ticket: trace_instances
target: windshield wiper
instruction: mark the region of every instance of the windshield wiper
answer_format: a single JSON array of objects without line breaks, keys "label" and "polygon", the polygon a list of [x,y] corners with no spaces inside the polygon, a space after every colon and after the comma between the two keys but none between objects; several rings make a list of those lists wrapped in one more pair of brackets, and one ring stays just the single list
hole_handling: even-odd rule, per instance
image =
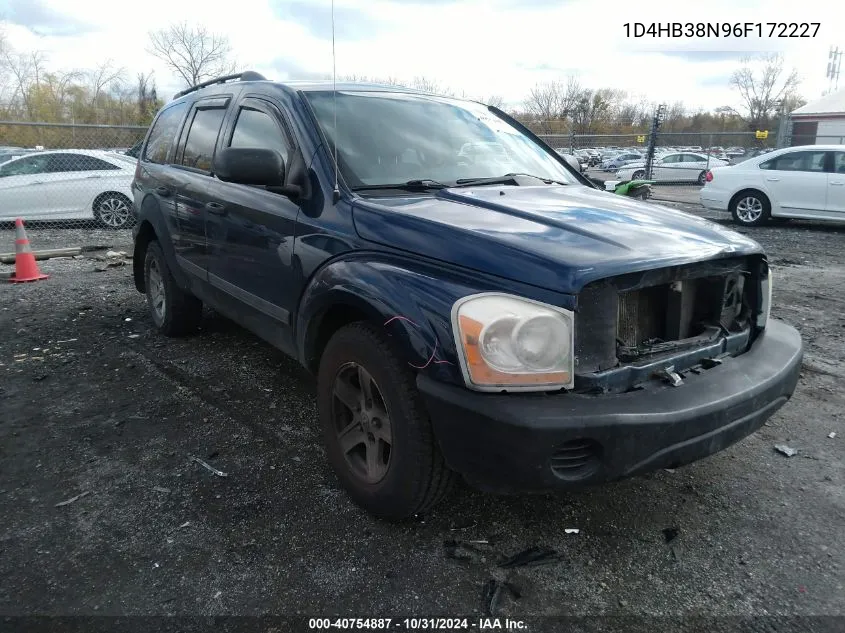
[{"label": "windshield wiper", "polygon": [[416,179],[401,183],[379,184],[358,186],[350,188],[354,191],[378,190],[393,189],[416,191],[439,190],[447,187],[449,185],[430,179]]},{"label": "windshield wiper", "polygon": [[524,173],[510,173],[500,177],[480,178],[470,178],[458,179],[455,186],[464,186],[505,184],[510,183],[519,184],[516,177],[524,177],[536,179],[548,184],[568,185],[568,183],[552,179]]}]

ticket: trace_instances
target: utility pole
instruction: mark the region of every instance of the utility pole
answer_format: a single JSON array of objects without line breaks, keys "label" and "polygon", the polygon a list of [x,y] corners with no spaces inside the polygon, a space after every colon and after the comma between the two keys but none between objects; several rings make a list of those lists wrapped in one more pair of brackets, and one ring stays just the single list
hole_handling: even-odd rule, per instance
[{"label": "utility pole", "polygon": [[836,47],[831,47],[829,54],[829,58],[826,77],[829,81],[829,86],[828,93],[838,90],[838,82],[840,73],[841,59],[844,51],[840,51],[838,46]]}]

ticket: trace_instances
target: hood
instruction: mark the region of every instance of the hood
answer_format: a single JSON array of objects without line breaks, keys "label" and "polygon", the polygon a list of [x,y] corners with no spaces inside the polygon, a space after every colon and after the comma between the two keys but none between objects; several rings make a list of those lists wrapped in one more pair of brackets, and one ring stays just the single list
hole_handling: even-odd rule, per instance
[{"label": "hood", "polygon": [[709,259],[763,252],[758,243],[722,226],[679,211],[579,185],[560,186],[496,186],[444,189],[431,196],[356,199],[353,214],[356,230],[363,239],[482,272],[560,292],[575,293],[591,281],[620,274],[696,262]]}]

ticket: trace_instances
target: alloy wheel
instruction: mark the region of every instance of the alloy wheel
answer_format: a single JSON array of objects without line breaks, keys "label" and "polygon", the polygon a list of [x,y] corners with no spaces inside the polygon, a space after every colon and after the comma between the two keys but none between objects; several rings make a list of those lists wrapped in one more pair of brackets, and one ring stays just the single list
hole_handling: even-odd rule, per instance
[{"label": "alloy wheel", "polygon": [[163,278],[157,261],[153,258],[149,265],[148,281],[151,304],[156,318],[159,323],[163,322],[166,312],[166,296]]},{"label": "alloy wheel", "polygon": [[737,204],[736,210],[737,216],[743,223],[752,223],[757,221],[762,216],[763,210],[762,202],[757,197],[749,196],[741,199]]},{"label": "alloy wheel", "polygon": [[118,197],[109,197],[102,200],[98,207],[99,216],[103,223],[114,228],[119,228],[127,224],[131,214],[128,203],[123,199]]},{"label": "alloy wheel", "polygon": [[390,463],[393,439],[391,422],[383,396],[371,374],[361,365],[351,362],[342,366],[336,375],[333,387],[332,415],[339,447],[350,469],[357,477],[370,484],[376,484],[386,476]]}]

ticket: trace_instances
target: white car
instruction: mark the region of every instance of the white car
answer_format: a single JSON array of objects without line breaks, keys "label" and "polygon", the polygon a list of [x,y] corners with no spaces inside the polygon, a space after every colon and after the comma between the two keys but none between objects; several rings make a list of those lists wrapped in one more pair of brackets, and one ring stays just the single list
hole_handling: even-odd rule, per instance
[{"label": "white car", "polygon": [[[652,167],[652,180],[667,182],[697,182],[704,185],[708,168],[726,166],[730,163],[710,157],[709,164],[707,155],[689,152],[679,152],[677,153],[669,153],[655,158]],[[617,177],[621,180],[630,180],[641,179],[645,177],[645,161],[625,165],[617,171]]]},{"label": "white car", "polygon": [[730,212],[735,222],[742,225],[753,226],[762,224],[772,217],[830,220],[845,220],[845,145],[810,145],[780,149],[752,158],[734,166],[712,169],[699,195],[703,206],[709,209]]},{"label": "white car", "polygon": [[629,152],[625,151],[615,155],[608,159],[603,161],[601,165],[601,169],[607,171],[614,171],[628,164],[637,162],[643,160],[643,155],[639,153]]},{"label": "white car", "polygon": [[132,220],[132,193],[130,187],[134,175],[136,160],[106,151],[84,150],[54,150],[28,154],[3,163],[0,167],[0,220],[10,220],[19,217],[29,220],[61,220],[94,218],[103,226],[109,228],[121,228],[129,226]]}]

